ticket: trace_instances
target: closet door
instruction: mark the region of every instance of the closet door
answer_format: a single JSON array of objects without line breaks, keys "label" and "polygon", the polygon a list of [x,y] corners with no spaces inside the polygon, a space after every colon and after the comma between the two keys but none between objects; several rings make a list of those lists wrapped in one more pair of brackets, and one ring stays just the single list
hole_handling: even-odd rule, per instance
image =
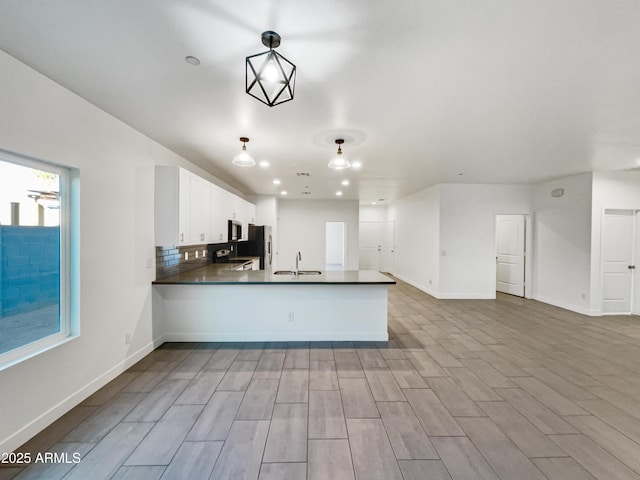
[{"label": "closet door", "polygon": [[632,295],[635,266],[634,261],[634,222],[635,212],[631,210],[606,210],[603,222],[602,254],[603,292],[602,310],[604,314],[630,314],[632,306]]}]

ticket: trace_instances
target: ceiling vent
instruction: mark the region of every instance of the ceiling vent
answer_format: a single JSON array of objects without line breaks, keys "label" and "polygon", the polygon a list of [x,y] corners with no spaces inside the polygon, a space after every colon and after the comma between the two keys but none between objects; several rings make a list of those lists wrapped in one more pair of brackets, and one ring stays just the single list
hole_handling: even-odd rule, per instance
[{"label": "ceiling vent", "polygon": [[304,176],[306,177],[310,177],[310,173],[306,172],[297,172],[296,175],[300,177]]}]

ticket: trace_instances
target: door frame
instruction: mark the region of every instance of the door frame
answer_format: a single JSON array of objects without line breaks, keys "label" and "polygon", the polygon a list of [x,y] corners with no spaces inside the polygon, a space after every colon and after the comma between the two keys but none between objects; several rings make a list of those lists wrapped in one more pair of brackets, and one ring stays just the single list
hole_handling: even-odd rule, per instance
[{"label": "door frame", "polygon": [[[497,220],[498,216],[507,215],[520,215],[524,217],[525,221],[525,232],[524,237],[525,259],[524,298],[529,299],[534,298],[533,277],[533,253],[534,255],[533,242],[534,237],[533,234],[534,214],[531,212],[524,213],[520,212],[496,212],[493,218],[494,246],[494,257],[497,250]],[[497,265],[494,261],[493,280],[494,290],[496,293],[495,288],[497,277]]]}]

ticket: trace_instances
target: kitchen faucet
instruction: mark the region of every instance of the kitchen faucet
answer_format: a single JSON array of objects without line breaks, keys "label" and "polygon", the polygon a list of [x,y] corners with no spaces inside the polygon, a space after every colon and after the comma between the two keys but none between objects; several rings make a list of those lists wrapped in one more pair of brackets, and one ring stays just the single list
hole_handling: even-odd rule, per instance
[{"label": "kitchen faucet", "polygon": [[299,250],[296,255],[296,260],[295,258],[296,263],[295,268],[295,274],[297,275],[299,271],[299,263],[301,260],[301,253]]}]

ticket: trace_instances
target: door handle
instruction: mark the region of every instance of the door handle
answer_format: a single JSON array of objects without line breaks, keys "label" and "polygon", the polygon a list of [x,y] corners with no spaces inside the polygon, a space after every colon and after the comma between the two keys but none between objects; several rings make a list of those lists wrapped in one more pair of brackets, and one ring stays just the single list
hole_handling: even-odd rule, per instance
[{"label": "door handle", "polygon": [[630,270],[634,270],[636,268],[635,265],[629,265],[628,268]]}]

